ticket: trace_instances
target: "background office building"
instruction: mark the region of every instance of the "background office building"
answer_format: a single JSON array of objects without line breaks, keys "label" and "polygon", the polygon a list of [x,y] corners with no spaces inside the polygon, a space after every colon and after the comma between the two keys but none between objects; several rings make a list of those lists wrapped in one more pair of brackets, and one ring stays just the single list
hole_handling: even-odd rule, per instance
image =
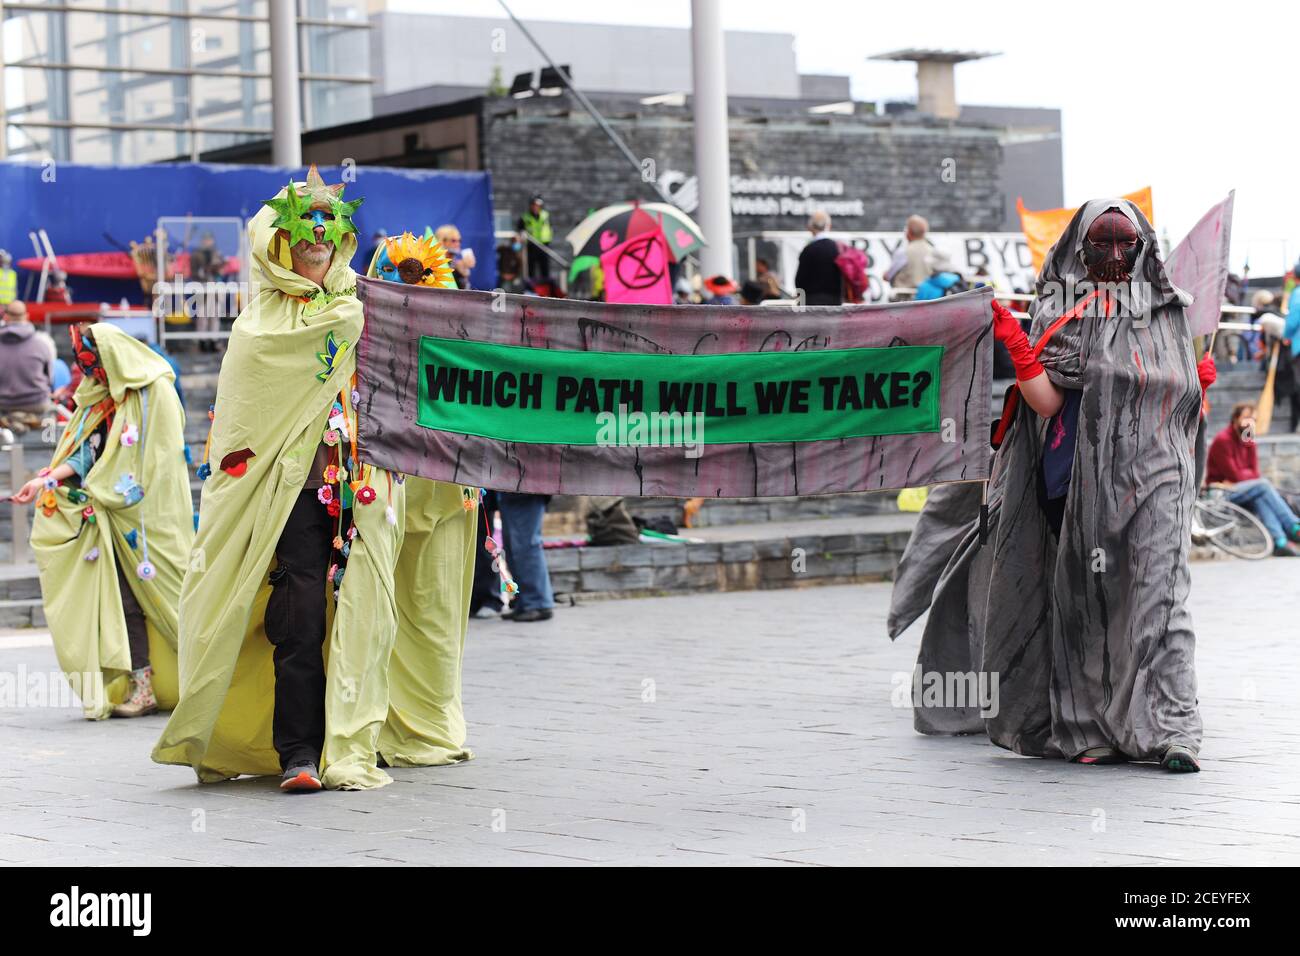
[{"label": "background office building", "polygon": [[[266,139],[271,134],[269,0],[0,0],[4,67],[0,110],[5,118],[0,154],[14,160],[128,164],[192,158],[235,144]],[[305,129],[363,119],[371,114],[373,94],[365,0],[287,0],[296,4],[301,106]]]},{"label": "background office building", "polygon": [[[783,177],[819,182],[825,204],[840,210],[836,224],[851,230],[899,230],[908,213],[927,213],[934,228],[952,231],[1019,231],[1016,196],[1033,209],[1064,205],[1059,110],[965,105],[956,100],[954,68],[985,54],[919,50],[894,51],[883,56],[917,63],[918,100],[904,103],[853,100],[848,76],[799,73],[792,34],[730,30],[725,34],[732,170],[749,192],[732,193],[736,235],[804,227],[804,197],[771,192]],[[306,161],[491,171],[499,224],[508,226],[535,190],[544,193],[560,234],[577,223],[591,206],[630,198],[659,199],[659,193],[632,168],[573,96],[566,93],[528,38],[509,20],[385,11],[382,3],[370,4],[369,59],[374,79],[371,116],[317,126],[302,139]],[[691,44],[688,29],[532,21],[527,29],[555,63],[561,64],[636,154],[654,160],[659,184],[690,208],[694,173]],[[270,162],[270,144],[265,139],[207,151],[203,158],[231,162]],[[955,183],[939,178],[946,158],[962,170]]]}]

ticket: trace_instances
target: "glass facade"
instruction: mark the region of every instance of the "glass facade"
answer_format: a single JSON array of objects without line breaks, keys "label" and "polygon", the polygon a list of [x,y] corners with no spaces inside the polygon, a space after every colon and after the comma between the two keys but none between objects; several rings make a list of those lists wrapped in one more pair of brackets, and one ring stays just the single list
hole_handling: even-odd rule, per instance
[{"label": "glass facade", "polygon": [[[2,50],[6,156],[14,160],[126,164],[197,158],[204,152],[269,138],[271,130],[268,0],[0,0]],[[370,41],[364,0],[286,0],[297,4],[301,110],[304,130],[367,119],[371,116]]]}]

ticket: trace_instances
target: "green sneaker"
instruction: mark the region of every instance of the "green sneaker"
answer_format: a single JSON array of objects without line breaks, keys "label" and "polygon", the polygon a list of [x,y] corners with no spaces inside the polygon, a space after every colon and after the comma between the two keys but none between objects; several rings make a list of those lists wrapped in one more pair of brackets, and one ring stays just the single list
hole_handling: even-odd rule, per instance
[{"label": "green sneaker", "polygon": [[1182,773],[1190,773],[1199,772],[1200,768],[1197,756],[1190,748],[1182,745],[1172,745],[1166,750],[1161,762],[1161,767],[1167,771]]}]

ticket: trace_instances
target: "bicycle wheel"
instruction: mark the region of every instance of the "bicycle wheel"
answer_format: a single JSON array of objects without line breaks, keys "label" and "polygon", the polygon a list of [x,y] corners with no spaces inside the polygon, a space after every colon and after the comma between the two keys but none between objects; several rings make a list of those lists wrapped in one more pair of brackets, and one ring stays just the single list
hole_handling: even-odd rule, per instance
[{"label": "bicycle wheel", "polygon": [[1225,500],[1199,500],[1194,504],[1192,540],[1197,544],[1208,543],[1233,556],[1249,560],[1258,560],[1271,556],[1274,544],[1265,526],[1248,510]]}]

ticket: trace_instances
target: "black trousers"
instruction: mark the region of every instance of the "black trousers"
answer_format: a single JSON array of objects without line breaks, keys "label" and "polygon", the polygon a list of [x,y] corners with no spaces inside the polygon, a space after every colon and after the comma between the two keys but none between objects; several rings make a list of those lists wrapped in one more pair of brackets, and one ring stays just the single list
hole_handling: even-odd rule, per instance
[{"label": "black trousers", "polygon": [[1046,483],[1043,467],[1040,463],[1036,473],[1038,502],[1055,540],[1059,540],[1068,493],[1055,498],[1049,498],[1047,494]]},{"label": "black trousers", "polygon": [[530,279],[539,279],[549,281],[551,273],[551,261],[546,252],[531,243],[528,252],[528,273]]},{"label": "black trousers", "polygon": [[325,700],[326,678],[322,647],[326,634],[326,583],[336,519],[330,517],[325,506],[318,501],[315,488],[301,491],[275,549],[277,566],[270,576],[272,591],[265,612],[265,632],[274,649],[275,693],[272,740],[284,770],[308,762],[319,765],[325,732]]},{"label": "black trousers", "polygon": [[149,665],[149,651],[146,618],[131,588],[119,561],[116,568],[127,633],[132,670],[139,670]]}]

